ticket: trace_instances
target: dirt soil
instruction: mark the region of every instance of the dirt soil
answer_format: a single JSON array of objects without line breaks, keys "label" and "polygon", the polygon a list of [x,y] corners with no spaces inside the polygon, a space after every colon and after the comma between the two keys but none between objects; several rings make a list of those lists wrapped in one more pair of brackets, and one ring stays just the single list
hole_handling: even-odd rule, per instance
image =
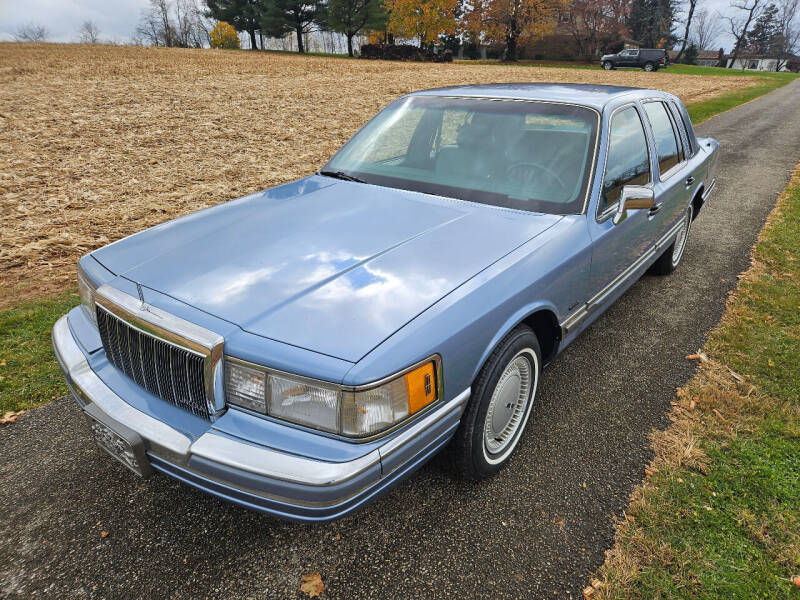
[{"label": "dirt soil", "polygon": [[484,65],[383,62],[249,52],[127,47],[1,43],[0,48],[0,232],[0,308],[72,285],[76,260],[89,251],[159,222],[309,174],[321,166],[362,124],[397,96],[415,90],[445,85],[514,81],[550,81],[617,84],[660,88],[676,94],[688,103],[704,100],[731,89],[759,82],[749,77],[714,77],[641,72]]}]

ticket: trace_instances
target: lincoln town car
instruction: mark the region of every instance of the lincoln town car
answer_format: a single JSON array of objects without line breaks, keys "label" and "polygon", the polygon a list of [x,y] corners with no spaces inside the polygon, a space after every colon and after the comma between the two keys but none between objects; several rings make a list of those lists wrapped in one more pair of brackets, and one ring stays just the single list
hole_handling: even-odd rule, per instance
[{"label": "lincoln town car", "polygon": [[78,261],[80,304],[57,322],[53,331],[54,350],[93,439],[121,464],[142,477],[158,472],[231,502],[280,517],[322,522],[353,512],[399,483],[441,450],[456,473],[475,480],[490,477],[509,463],[534,408],[542,370],[645,272],[666,276],[677,269],[686,250],[691,227],[715,187],[718,142],[696,136],[686,108],[676,96],[654,90],[592,85],[498,84],[427,90],[402,96],[376,115],[317,172],[305,178],[177,218],[95,250]]}]

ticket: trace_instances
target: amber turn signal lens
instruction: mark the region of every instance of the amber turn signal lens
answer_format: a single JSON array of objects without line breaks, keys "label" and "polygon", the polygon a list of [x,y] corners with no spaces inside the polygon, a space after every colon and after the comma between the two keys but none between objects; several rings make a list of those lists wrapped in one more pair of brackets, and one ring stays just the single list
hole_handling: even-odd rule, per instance
[{"label": "amber turn signal lens", "polygon": [[413,414],[436,400],[436,387],[434,363],[430,362],[423,365],[405,375],[405,380],[408,402],[409,415]]}]

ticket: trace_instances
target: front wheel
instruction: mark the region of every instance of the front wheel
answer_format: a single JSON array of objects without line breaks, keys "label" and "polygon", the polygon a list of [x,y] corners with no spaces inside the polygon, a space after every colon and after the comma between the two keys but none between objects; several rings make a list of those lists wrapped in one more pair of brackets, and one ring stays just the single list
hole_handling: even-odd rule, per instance
[{"label": "front wheel", "polygon": [[651,72],[655,70],[655,66],[654,63],[650,62],[646,62],[643,68],[645,72]]},{"label": "front wheel", "polygon": [[519,326],[513,330],[499,343],[481,370],[472,389],[472,395],[450,447],[455,465],[464,477],[476,480],[492,476],[505,466],[517,447],[530,415],[535,398],[541,371],[541,353],[537,337],[531,329],[525,326]]},{"label": "front wheel", "polygon": [[678,232],[672,245],[668,247],[658,260],[651,266],[651,273],[658,275],[668,275],[675,271],[679,264],[685,249],[691,227],[693,212],[693,207],[690,203],[683,217]]},{"label": "front wheel", "polygon": [[604,61],[602,65],[604,70],[611,70],[614,68],[613,64],[609,61]]}]

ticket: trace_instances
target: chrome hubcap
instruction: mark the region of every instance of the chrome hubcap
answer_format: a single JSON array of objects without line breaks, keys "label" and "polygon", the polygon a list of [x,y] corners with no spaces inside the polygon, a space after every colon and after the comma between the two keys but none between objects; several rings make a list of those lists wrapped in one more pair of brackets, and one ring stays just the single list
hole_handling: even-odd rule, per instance
[{"label": "chrome hubcap", "polygon": [[674,242],[672,257],[672,262],[673,266],[677,265],[680,260],[687,241],[691,218],[691,210],[688,210],[684,218],[683,222]]},{"label": "chrome hubcap", "polygon": [[535,373],[527,351],[521,351],[506,367],[499,379],[491,398],[486,416],[484,430],[484,445],[489,454],[497,454],[503,452],[515,438],[517,432],[524,423],[524,420],[535,384]]}]

